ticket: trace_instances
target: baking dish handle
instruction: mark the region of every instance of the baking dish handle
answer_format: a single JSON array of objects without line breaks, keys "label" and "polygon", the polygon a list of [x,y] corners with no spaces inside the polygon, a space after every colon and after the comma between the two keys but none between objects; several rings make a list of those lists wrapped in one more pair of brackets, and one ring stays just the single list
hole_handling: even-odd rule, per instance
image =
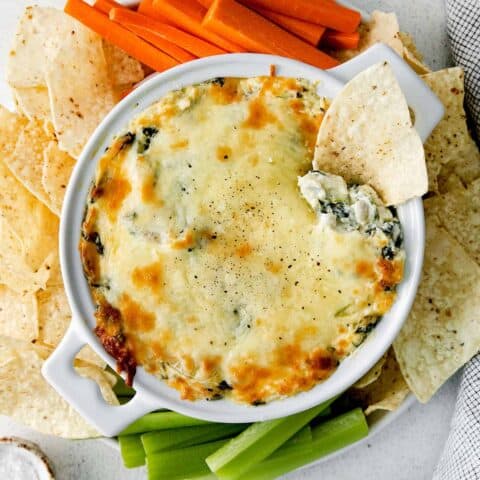
[{"label": "baking dish handle", "polygon": [[409,106],[415,114],[414,125],[422,141],[425,142],[435,127],[442,118],[444,114],[444,107],[440,100],[436,96],[416,73],[395,51],[385,44],[377,43],[361,54],[335,68],[329,69],[328,72],[343,82],[347,82],[355,76],[370,66],[384,61],[388,61],[405,96]]},{"label": "baking dish handle", "polygon": [[65,400],[77,410],[82,416],[99,430],[104,436],[111,437],[116,435],[135,420],[145,414],[162,407],[157,401],[144,392],[137,391],[134,397],[126,404],[118,406],[108,404],[104,399],[97,384],[92,380],[80,376],[74,369],[73,362],[78,352],[86,343],[84,339],[79,336],[78,331],[75,327],[75,321],[73,321],[61,342],[43,365],[42,373],[45,378]]}]

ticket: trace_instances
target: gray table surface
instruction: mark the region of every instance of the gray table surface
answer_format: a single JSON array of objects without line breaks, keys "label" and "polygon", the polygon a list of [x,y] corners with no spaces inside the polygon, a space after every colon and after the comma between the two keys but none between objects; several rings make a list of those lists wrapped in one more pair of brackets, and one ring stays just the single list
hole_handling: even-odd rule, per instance
[{"label": "gray table surface", "polygon": [[[427,405],[415,404],[397,420],[366,442],[317,466],[301,472],[288,475],[288,479],[356,480],[361,479],[417,480],[430,479],[446,438],[458,387],[458,374],[449,381]],[[146,478],[144,469],[127,470],[123,468],[118,452],[99,440],[69,441],[39,434],[13,422],[8,418],[0,416],[0,436],[17,435],[37,442],[51,459],[59,480],[138,480]],[[443,0],[353,0],[366,11],[377,9],[396,12],[402,29],[414,35],[420,50],[424,53],[426,61],[434,70],[450,65],[450,59],[445,31],[445,13]],[[17,16],[27,4],[54,5],[62,6],[63,0],[0,0],[0,103],[11,107],[11,100],[4,81],[5,63]]]}]

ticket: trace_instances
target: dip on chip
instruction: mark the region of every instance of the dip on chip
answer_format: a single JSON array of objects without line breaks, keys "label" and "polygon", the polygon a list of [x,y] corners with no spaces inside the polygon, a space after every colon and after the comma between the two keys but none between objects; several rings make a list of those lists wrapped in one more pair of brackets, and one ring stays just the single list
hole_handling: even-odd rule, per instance
[{"label": "dip on chip", "polygon": [[351,80],[333,101],[325,116],[319,131],[314,161],[314,167],[344,176],[348,182],[368,183],[376,190],[387,205],[397,205],[411,198],[423,195],[428,189],[428,181],[422,142],[411,121],[407,102],[390,66],[386,62],[368,68]]},{"label": "dip on chip", "polygon": [[240,402],[257,404],[308,390],[334,372],[339,362],[354,350],[391,306],[403,274],[402,230],[394,209],[387,208],[369,185],[348,185],[341,177],[320,171],[310,171],[317,132],[327,105],[310,82],[285,78],[261,77],[248,79],[222,78],[172,92],[133,119],[127,129],[116,137],[99,163],[89,196],[80,247],[84,267],[97,307],[97,335],[131,380],[137,364],[166,381],[189,400],[226,396]]}]

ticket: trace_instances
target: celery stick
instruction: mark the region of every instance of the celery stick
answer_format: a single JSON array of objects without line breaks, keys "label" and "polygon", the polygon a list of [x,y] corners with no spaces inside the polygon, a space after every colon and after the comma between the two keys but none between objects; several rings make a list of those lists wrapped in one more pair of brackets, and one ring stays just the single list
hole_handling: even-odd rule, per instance
[{"label": "celery stick", "polygon": [[207,475],[211,473],[205,461],[206,457],[223,446],[229,440],[220,440],[214,442],[161,452],[159,452],[147,455],[148,480],[183,480],[187,478],[193,478]]},{"label": "celery stick", "polygon": [[120,446],[121,454],[125,467],[132,468],[140,466],[145,464],[145,452],[139,435],[128,435],[126,436],[119,436],[118,439]]},{"label": "celery stick", "polygon": [[187,427],[198,425],[203,425],[212,423],[206,421],[185,416],[174,412],[165,411],[161,412],[156,412],[148,414],[142,417],[134,422],[121,432],[121,435],[128,435],[138,433],[143,433],[151,431]]},{"label": "celery stick", "polygon": [[329,406],[321,412],[320,413],[316,418],[322,419],[320,418],[325,417],[332,415],[332,408]]},{"label": "celery stick", "polygon": [[117,397],[133,397],[136,393],[134,389],[126,385],[122,378],[119,377],[116,384],[114,385],[113,390]]},{"label": "celery stick", "polygon": [[238,478],[246,471],[250,469],[267,457],[328,406],[335,400],[331,400],[306,411],[278,419],[253,424],[236,437],[206,459],[207,464],[217,477],[223,480],[234,480]]},{"label": "celery stick", "polygon": [[316,460],[336,450],[340,449],[365,437],[368,433],[368,426],[364,415],[361,409],[358,408],[327,421],[312,430],[312,442],[283,447],[274,452],[271,456],[244,473],[241,479],[256,480],[272,480],[286,473]]},{"label": "celery stick", "polygon": [[249,424],[223,424],[219,423],[199,426],[180,428],[146,433],[140,436],[147,455],[153,453],[165,450],[182,448],[193,445],[206,443],[211,441],[234,436],[246,428]]},{"label": "celery stick", "polygon": [[284,445],[280,448],[292,445],[294,445],[307,442],[307,443],[312,441],[312,431],[310,425],[306,425],[288,440],[286,441]]}]

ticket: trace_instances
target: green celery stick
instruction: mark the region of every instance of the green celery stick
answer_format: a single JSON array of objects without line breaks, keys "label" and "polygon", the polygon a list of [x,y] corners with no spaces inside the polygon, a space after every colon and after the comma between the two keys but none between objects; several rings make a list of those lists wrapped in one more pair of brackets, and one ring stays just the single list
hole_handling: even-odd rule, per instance
[{"label": "green celery stick", "polygon": [[121,455],[124,463],[125,467],[129,468],[133,468],[141,466],[145,464],[145,452],[139,435],[127,435],[125,436],[119,436],[118,439],[120,446]]},{"label": "green celery stick", "polygon": [[217,480],[217,478],[214,474],[210,472],[209,474],[203,474],[199,476],[185,478],[184,480]]},{"label": "green celery stick", "polygon": [[206,457],[223,446],[229,440],[220,440],[214,442],[182,448],[174,450],[159,452],[147,455],[148,480],[183,480],[187,478],[194,478],[211,474],[210,470],[205,462]]},{"label": "green celery stick", "polygon": [[232,437],[246,428],[249,424],[212,424],[159,431],[145,433],[140,436],[147,455],[153,453],[165,450],[176,449],[193,445],[206,443],[215,440]]},{"label": "green celery stick", "polygon": [[359,440],[368,434],[368,426],[362,409],[358,408],[326,421],[312,430],[313,442],[281,447],[269,457],[251,469],[245,472],[241,478],[247,480],[272,480],[286,473],[316,460]]},{"label": "green celery stick", "polygon": [[126,385],[125,383],[121,377],[117,380],[117,382],[113,388],[113,390],[117,397],[133,397],[136,393],[134,389]]},{"label": "green celery stick", "polygon": [[294,445],[302,443],[307,443],[312,441],[312,431],[310,425],[306,425],[288,440],[285,443],[281,448],[292,445]]},{"label": "green celery stick", "polygon": [[225,445],[206,459],[207,464],[220,480],[234,480],[238,478],[245,472],[263,460],[267,457],[332,403],[334,398],[322,404],[300,413],[269,421],[254,423],[240,434],[232,439]]},{"label": "green celery stick", "polygon": [[127,435],[152,431],[178,428],[209,424],[212,423],[206,421],[185,416],[175,412],[165,411],[161,412],[156,412],[145,415],[134,422],[121,432],[121,435]]},{"label": "green celery stick", "polygon": [[330,416],[332,414],[332,410],[330,406],[329,406],[321,412],[320,413],[316,418],[320,418]]}]

